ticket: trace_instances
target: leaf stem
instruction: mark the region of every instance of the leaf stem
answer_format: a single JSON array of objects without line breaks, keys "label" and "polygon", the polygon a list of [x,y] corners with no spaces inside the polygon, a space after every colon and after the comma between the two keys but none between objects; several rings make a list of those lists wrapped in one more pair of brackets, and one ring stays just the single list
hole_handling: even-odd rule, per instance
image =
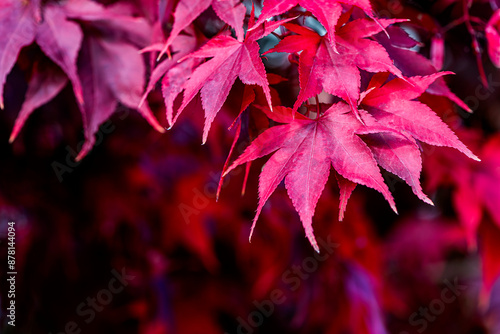
[{"label": "leaf stem", "polygon": [[318,95],[315,96],[316,106],[316,113],[317,111],[316,119],[318,119],[320,115],[320,110],[319,99]]},{"label": "leaf stem", "polygon": [[484,87],[489,87],[487,82],[481,57],[482,53],[478,42],[476,38],[476,32],[473,27],[471,23],[471,18],[469,12],[469,10],[472,4],[472,0],[463,0],[462,5],[463,3],[463,16],[465,24],[470,35],[471,35],[472,41],[473,52],[474,52],[481,80]]}]

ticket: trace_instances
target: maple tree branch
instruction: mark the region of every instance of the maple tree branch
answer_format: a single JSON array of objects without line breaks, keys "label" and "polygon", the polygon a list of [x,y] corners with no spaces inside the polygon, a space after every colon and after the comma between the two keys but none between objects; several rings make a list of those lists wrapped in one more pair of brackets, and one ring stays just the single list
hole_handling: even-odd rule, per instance
[{"label": "maple tree branch", "polygon": [[271,34],[281,40],[284,38],[284,37],[280,35],[273,31],[272,33],[271,31]]},{"label": "maple tree branch", "polygon": [[486,23],[480,18],[478,17],[473,16],[469,16],[470,21],[480,26],[485,26]]},{"label": "maple tree branch", "polygon": [[476,37],[476,32],[473,27],[471,23],[471,18],[469,12],[469,10],[472,4],[472,0],[463,0],[462,5],[463,3],[463,15],[465,24],[470,35],[472,39],[472,43],[473,51],[475,55],[476,61],[480,75],[481,81],[484,87],[488,87],[488,85],[481,58],[482,52]]},{"label": "maple tree branch", "polygon": [[452,29],[464,23],[465,23],[465,17],[463,16],[459,18],[454,20],[442,28],[441,31],[443,34]]},{"label": "maple tree branch", "polygon": [[[467,20],[465,16],[459,17],[461,18],[456,19],[449,23],[440,30],[443,34],[449,31],[449,30],[453,29],[462,24],[466,23],[466,19]],[[471,22],[476,24],[480,26],[484,26],[485,22],[480,18],[473,16],[469,15],[469,19]]]},{"label": "maple tree branch", "polygon": [[320,110],[319,99],[318,95],[315,96],[316,106],[316,113],[317,111],[316,119],[319,118],[320,114]]}]

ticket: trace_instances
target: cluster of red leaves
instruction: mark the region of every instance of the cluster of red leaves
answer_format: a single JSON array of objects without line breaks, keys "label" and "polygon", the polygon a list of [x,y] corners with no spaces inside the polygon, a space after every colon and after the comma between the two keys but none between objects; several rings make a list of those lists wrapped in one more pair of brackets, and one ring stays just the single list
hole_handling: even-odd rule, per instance
[{"label": "cluster of red leaves", "polygon": [[[143,91],[146,68],[138,49],[150,43],[151,28],[145,19],[132,17],[130,11],[125,8],[104,7],[92,1],[79,0],[60,2],[23,1],[9,0],[2,2],[0,9],[1,30],[0,47],[0,92],[2,92],[7,75],[13,67],[22,48],[35,43],[43,53],[35,56],[31,52],[26,61],[30,78],[26,96],[10,138],[11,142],[15,139],[29,115],[37,108],[54,98],[70,80],[84,121],[86,142],[76,160],[80,159],[92,149],[97,129],[116,109],[118,102],[130,108],[137,108]],[[150,124],[160,132],[164,131],[152,114],[147,105],[143,105],[138,110]],[[3,106],[3,98],[0,94],[0,106]]]},{"label": "cluster of red leaves", "polygon": [[[245,16],[241,15],[242,5],[233,3],[233,14],[230,18],[220,17],[236,30],[236,38],[232,37],[230,30],[224,29],[198,49],[177,60],[177,64],[172,66],[173,59],[164,60],[168,65],[159,64],[163,75],[162,85],[170,127],[199,91],[206,118],[202,143],[206,141],[211,124],[227,98],[237,77],[246,85],[261,86],[270,110],[266,115],[273,121],[287,125],[271,127],[256,138],[248,148],[223,174],[228,173],[237,166],[275,152],[262,171],[259,188],[259,205],[254,225],[265,203],[283,179],[293,203],[300,216],[308,238],[315,249],[319,251],[313,232],[312,221],[316,204],[327,181],[331,165],[335,169],[341,190],[342,203],[341,218],[348,199],[357,183],[380,191],[397,213],[394,200],[380,172],[378,165],[405,180],[423,201],[433,204],[422,191],[419,183],[421,160],[417,140],[433,145],[453,147],[472,158],[477,159],[458,139],[430,108],[415,100],[444,72],[426,76],[405,77],[397,67],[383,46],[371,38],[391,25],[406,20],[390,20],[361,17],[366,14],[371,17],[373,10],[368,2],[346,2],[350,10],[344,10],[340,2],[305,1],[302,5],[325,27],[327,33],[322,36],[310,28],[286,22],[297,19],[288,11],[299,3],[295,1],[265,1],[259,19],[255,23],[253,7],[247,23],[248,27],[245,38],[241,29]],[[274,52],[285,52],[298,57],[300,91],[292,110],[274,107],[265,70],[256,41],[276,30],[280,25],[285,29],[281,41],[264,55]],[[159,55],[174,45],[180,29],[185,27],[211,3],[190,4],[180,1],[175,10],[172,32]],[[308,98],[318,96],[322,91],[342,100],[322,107],[318,98],[316,113],[301,114],[296,112]],[[401,30],[396,38],[401,43],[412,44],[412,39]],[[175,115],[173,105],[175,97],[183,91],[183,100]],[[254,104],[253,96],[243,96],[245,110]],[[275,16],[290,17],[281,21],[267,20]],[[213,2],[214,10],[220,16],[219,2]],[[362,88],[362,79],[371,81]],[[182,50],[183,43],[172,49]],[[398,77],[390,80],[389,73]]]},{"label": "cluster of red leaves", "polygon": [[[449,89],[440,70],[445,67],[447,35],[464,24],[469,36],[481,81],[488,87],[481,47],[486,47],[493,66],[499,66],[499,12],[496,1],[439,1],[425,9],[403,4],[395,9],[385,1],[265,0],[262,5],[239,0],[119,1],[107,5],[88,0],[6,1],[0,3],[0,92],[15,64],[24,73],[28,87],[9,140],[14,142],[30,113],[57,97],[70,82],[83,121],[85,142],[75,160],[79,160],[91,150],[100,125],[114,113],[118,104],[137,110],[159,133],[164,131],[150,109],[160,80],[168,127],[193,126],[181,116],[188,114],[216,158],[229,151],[214,198],[239,165],[248,165],[241,183],[249,185],[248,193],[260,193],[250,236],[260,215],[265,222],[262,236],[250,245],[240,237],[248,234],[241,212],[252,211],[255,206],[225,199],[216,204],[212,199],[195,209],[182,206],[198,197],[196,190],[206,183],[206,170],[217,169],[201,158],[199,149],[189,148],[189,155],[171,143],[157,149],[161,154],[141,153],[151,140],[129,143],[126,136],[109,149],[119,152],[129,144],[132,166],[109,180],[103,177],[90,178],[84,190],[101,237],[110,239],[123,223],[138,232],[145,224],[154,241],[145,254],[149,272],[140,282],[174,277],[177,265],[189,271],[175,253],[179,246],[195,255],[204,271],[215,273],[225,266],[215,245],[229,243],[236,252],[238,272],[246,281],[227,286],[223,272],[198,289],[207,306],[199,306],[198,319],[186,321],[181,313],[197,303],[184,291],[170,299],[178,332],[194,332],[200,326],[217,333],[222,327],[214,321],[213,310],[234,318],[251,313],[251,301],[265,299],[275,286],[283,285],[288,303],[278,313],[283,323],[292,318],[291,328],[320,329],[325,332],[385,333],[382,310],[403,319],[418,308],[418,299],[397,285],[385,285],[383,270],[395,262],[413,277],[443,260],[450,249],[465,253],[479,246],[483,262],[483,303],[499,275],[497,239],[500,230],[498,176],[499,139],[467,139],[472,151],[449,129],[461,127],[445,119],[444,108],[456,108],[449,99],[468,112],[468,106]],[[378,190],[396,213],[393,187],[383,179],[391,174],[406,182],[419,199],[440,209],[439,189],[452,188],[453,218],[425,219],[413,216],[402,223],[407,229],[393,230],[384,245],[372,230],[377,218],[368,218],[364,208],[376,195],[353,197],[350,211],[345,208],[357,184]],[[342,248],[304,283],[308,289],[290,291],[283,277],[289,263],[296,263],[309,254],[295,238],[298,234],[282,189],[283,183],[314,250],[321,251],[316,237],[333,236]],[[150,309],[150,301],[136,298],[129,313],[140,320],[143,333],[164,333],[172,326],[161,313]],[[414,239],[416,249],[422,250],[407,256],[414,260],[424,255],[425,243],[437,243],[422,261],[405,269],[405,236],[431,235],[430,240]],[[250,162],[270,154],[257,179],[250,171]],[[459,17],[442,26],[435,17],[448,10]],[[213,293],[232,289],[239,292],[215,303]],[[420,302],[433,299],[437,291],[423,287]],[[278,53],[283,59],[282,66],[273,67],[268,59]],[[188,290],[189,283],[174,280],[172,289]],[[147,200],[134,197],[144,187],[152,194]],[[338,186],[327,183],[332,166]],[[333,218],[332,202],[339,202],[338,219]],[[390,9],[388,19],[375,14],[385,7]],[[170,165],[190,171],[189,175],[167,169]],[[424,193],[420,181],[423,162],[425,174]],[[236,127],[236,133],[231,140],[226,129]],[[331,299],[345,302],[345,308],[332,304]],[[197,123],[201,112],[206,116],[203,125]],[[445,275],[443,269],[425,278]],[[229,194],[238,192],[232,182]],[[432,146],[445,147],[427,153]],[[157,221],[169,223],[158,229]],[[476,9],[483,17],[471,14]],[[253,287],[245,292],[245,283]],[[394,328],[408,329],[408,324]]]}]

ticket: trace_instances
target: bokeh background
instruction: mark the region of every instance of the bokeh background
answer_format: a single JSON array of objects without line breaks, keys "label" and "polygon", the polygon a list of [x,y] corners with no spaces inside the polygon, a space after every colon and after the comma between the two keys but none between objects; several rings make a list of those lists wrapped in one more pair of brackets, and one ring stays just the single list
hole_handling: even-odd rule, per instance
[{"label": "bokeh background", "polygon": [[[442,97],[426,94],[420,99],[431,106],[483,161],[476,164],[452,149],[423,147],[423,188],[436,204],[432,207],[419,201],[408,186],[390,173],[383,174],[396,200],[399,215],[395,215],[378,192],[359,186],[350,200],[344,221],[338,222],[338,188],[331,179],[321,197],[314,218],[314,227],[322,252],[317,256],[305,237],[301,223],[282,185],[271,197],[260,218],[251,243],[247,240],[257,204],[258,175],[265,159],[253,164],[242,196],[245,168],[240,168],[226,178],[219,201],[214,196],[235,132],[227,130],[237,115],[243,86],[238,82],[213,125],[206,145],[200,145],[203,122],[201,104],[196,100],[173,128],[163,135],[153,130],[136,111],[120,105],[109,121],[100,128],[93,150],[80,162],[73,161],[84,140],[81,117],[70,85],[30,116],[15,143],[7,143],[27,88],[26,62],[41,51],[34,46],[24,48],[5,85],[5,109],[0,112],[0,189],[1,333],[139,333],[144,334],[249,333],[447,333],[458,334],[500,333],[500,286],[497,281],[500,250],[500,72],[488,59],[484,28],[477,24],[477,38],[484,52],[480,55],[489,87],[483,86],[468,30],[464,24],[448,25],[461,17],[461,2],[445,1],[373,1],[373,6],[383,16],[424,18],[408,28],[422,44],[418,52],[430,58],[434,32],[425,19],[445,28],[443,69],[457,73],[446,79],[452,91],[475,111],[471,115]],[[16,288],[16,328],[6,325],[6,300],[7,221],[16,222],[17,283]],[[297,88],[297,66],[285,56],[267,59],[268,70],[289,80],[273,85],[283,105],[292,106]],[[160,90],[154,90],[147,101],[163,125],[165,110]],[[266,119],[247,117],[239,142],[245,143]],[[476,1],[470,11],[486,23],[494,9],[488,1]],[[196,27],[209,35],[215,15],[210,9],[194,22]],[[161,1],[167,13],[176,3]],[[147,8],[141,1],[129,1],[140,9]],[[126,273],[122,288],[115,278]],[[263,47],[277,43],[270,39],[262,41]],[[112,279],[117,289],[110,289]]]}]

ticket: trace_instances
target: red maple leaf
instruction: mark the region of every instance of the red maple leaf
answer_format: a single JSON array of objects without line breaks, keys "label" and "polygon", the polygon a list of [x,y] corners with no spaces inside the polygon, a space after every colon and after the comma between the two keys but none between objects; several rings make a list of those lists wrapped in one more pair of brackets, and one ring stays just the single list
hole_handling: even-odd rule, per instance
[{"label": "red maple leaf", "polygon": [[[398,76],[403,75],[393,64],[384,48],[376,42],[365,38],[382,31],[383,27],[400,21],[396,20],[381,20],[379,24],[367,19],[357,19],[337,28],[336,37],[337,54],[328,43],[328,35],[322,36],[308,28],[292,24],[285,24],[286,28],[298,34],[286,37],[276,46],[267,52],[284,52],[293,53],[301,51],[299,58],[299,77],[301,89],[293,108],[295,112],[305,100],[324,91],[330,94],[340,97],[350,104],[354,112],[357,112],[357,102],[359,98],[360,84],[360,69],[373,72],[389,71]],[[350,13],[346,13],[342,21],[347,20]]]},{"label": "red maple leaf", "polygon": [[18,54],[23,47],[29,45],[34,41],[36,34],[36,26],[35,17],[38,9],[30,2],[26,3],[21,1],[13,0],[3,1],[0,5],[0,22],[3,22],[0,26],[0,108],[4,109],[3,95],[4,85],[8,74],[13,67],[17,59]]},{"label": "red maple leaf", "polygon": [[[0,20],[2,24],[0,29],[6,29],[0,32],[0,107],[3,107],[3,87],[7,75],[13,66],[21,49],[35,41],[47,56],[63,70],[71,81],[78,101],[82,102],[82,89],[80,81],[77,75],[76,60],[82,37],[82,32],[77,23],[68,20],[62,6],[50,3],[46,4],[41,12],[40,3],[35,2],[11,1],[4,1],[0,6]],[[25,109],[28,114],[34,111]],[[46,99],[42,104],[48,101],[51,97]],[[31,84],[30,89],[36,89]],[[16,136],[17,130],[11,139]]]},{"label": "red maple leaf", "polygon": [[9,139],[11,143],[14,141],[30,114],[36,109],[51,100],[65,87],[68,82],[68,79],[65,73],[54,64],[44,59],[42,59],[34,62],[25,98],[15,122],[15,124]]},{"label": "red maple leaf", "polygon": [[[267,22],[259,28],[247,33],[245,39],[241,42],[226,33],[222,33],[209,41],[198,50],[188,55],[185,59],[197,59],[212,58],[196,68],[189,79],[183,84],[182,89],[184,90],[183,101],[177,113],[172,121],[172,125],[192,99],[201,91],[201,97],[206,119],[203,136],[203,144],[206,141],[211,124],[227,97],[231,88],[237,77],[246,85],[258,85],[263,89],[268,105],[272,108],[271,96],[265,68],[260,56],[257,40],[270,33],[286,21]],[[176,88],[176,93],[180,92]]]},{"label": "red maple leaf", "polygon": [[422,167],[422,161],[419,148],[415,141],[396,133],[381,133],[368,135],[364,137],[365,142],[368,144],[377,162],[381,167],[403,179],[412,189],[415,195],[423,201],[429,204],[433,205],[432,201],[423,193],[419,180]]},{"label": "red maple leaf", "polygon": [[[447,73],[443,72],[431,76],[410,78],[409,81],[397,78],[383,85],[388,74],[375,75],[369,85],[369,89],[360,96],[361,104],[369,113],[359,110],[363,123],[355,118],[348,105],[341,103],[335,104],[316,120],[311,120],[296,112],[296,120],[292,117],[293,111],[288,112],[289,117],[271,117],[288,124],[270,128],[260,135],[227,170],[226,174],[239,165],[256,159],[276,151],[263,168],[259,184],[259,203],[253,223],[252,231],[265,202],[283,179],[290,197],[301,218],[306,234],[314,248],[318,250],[312,228],[312,218],[316,204],[328,178],[330,163],[338,174],[338,181],[341,193],[340,202],[340,219],[342,219],[347,201],[356,184],[362,184],[377,190],[382,193],[391,206],[396,211],[393,199],[381,175],[377,164],[405,180],[419,198],[428,203],[433,204],[422,191],[419,180],[422,163],[416,140],[422,141],[432,145],[453,147],[475,160],[479,160],[438,117],[429,107],[414,99],[420,96],[435,79]],[[278,114],[288,114],[281,108],[276,108]],[[364,142],[359,135],[364,135]]]},{"label": "red maple leaf", "polygon": [[[170,58],[166,58],[155,67],[152,72],[145,92],[140,103],[141,106],[145,101],[148,95],[155,87],[156,82],[161,79],[162,91],[166,108],[166,116],[168,124],[172,127],[174,114],[173,106],[176,98],[183,90],[183,86],[192,74],[193,70],[199,65],[202,60],[197,58],[191,58],[183,59],[187,55],[195,50],[198,45],[198,40],[194,31],[190,31],[190,35],[179,35],[174,41],[171,46],[173,54]],[[161,52],[164,44],[156,44],[144,49],[143,51]]]},{"label": "red maple leaf", "polygon": [[336,50],[336,44],[335,42],[337,35],[336,29],[340,28],[337,25],[342,13],[342,4],[357,6],[363,10],[368,16],[372,17],[373,11],[369,0],[336,0],[332,1],[324,0],[265,0],[263,4],[263,8],[258,20],[256,26],[261,24],[268,19],[274,16],[283,14],[295,6],[299,5],[310,11],[326,29],[328,33],[327,38],[332,48]]},{"label": "red maple leaf", "polygon": [[246,12],[246,7],[238,0],[180,0],[175,10],[174,14],[175,20],[172,29],[166,42],[159,56],[160,58],[168,49],[180,32],[186,28],[204,11],[212,5],[212,7],[219,18],[231,26],[235,29],[238,41],[242,41],[244,36],[243,23]]},{"label": "red maple leaf", "polygon": [[[142,57],[138,52],[140,45],[148,42],[150,26],[144,19],[127,16],[120,10],[115,11],[113,7],[104,7],[94,2],[86,0],[71,0],[62,4],[50,2],[42,6],[34,2],[9,1],[3,5],[5,10],[1,13],[10,24],[1,27],[10,27],[15,33],[0,35],[0,45],[6,45],[0,51],[0,90],[2,90],[5,77],[12,67],[21,48],[35,42],[39,45],[41,49],[61,70],[43,60],[34,63],[25,101],[17,118],[10,138],[11,142],[15,139],[30,114],[38,107],[46,103],[57,95],[66,84],[63,72],[71,82],[83,117],[86,141],[76,160],[79,160],[90,151],[95,140],[94,135],[101,123],[111,116],[119,102],[130,108],[137,108],[144,87],[145,67]],[[152,114],[148,106],[140,106],[139,111],[152,126],[160,132],[164,131]]]},{"label": "red maple leaf", "polygon": [[408,81],[398,78],[392,80],[381,86],[380,85],[384,80],[377,80],[385,74],[376,75],[372,82],[378,82],[369,86],[371,90],[364,93],[361,99],[361,106],[366,110],[381,124],[399,131],[403,130],[409,133],[417,140],[436,146],[445,146],[455,148],[469,157],[475,160],[479,160],[457,137],[447,125],[426,105],[418,101],[413,100],[418,97],[438,78],[446,74],[451,74],[451,72],[442,72],[423,77],[411,77]]},{"label": "red maple leaf", "polygon": [[[82,0],[75,0],[68,3],[68,16],[82,23],[84,27],[90,27],[86,31],[78,61],[79,76],[84,84],[84,97],[85,103],[81,108],[84,120],[85,135],[86,141],[76,159],[79,160],[89,152],[95,140],[94,135],[100,124],[110,117],[115,110],[119,102],[127,107],[135,109],[139,105],[144,87],[145,75],[145,64],[139,52],[139,46],[143,46],[149,40],[150,26],[144,19],[124,15],[120,12],[115,13],[112,8],[105,8],[97,4]],[[164,128],[156,120],[146,103],[138,109],[142,116],[159,132],[163,132]]]},{"label": "red maple leaf", "polygon": [[[8,12],[15,17],[21,13],[23,18],[17,17],[19,26],[15,29],[20,35],[24,35],[26,41],[35,41],[46,55],[63,70],[72,83],[77,101],[82,105],[83,99],[82,85],[77,73],[76,61],[83,37],[82,31],[77,23],[68,20],[63,7],[58,5],[49,3],[43,7],[43,11],[36,5],[32,3],[25,4],[21,2],[11,3]],[[46,103],[56,96],[64,88],[66,81],[55,67],[47,64],[45,69],[37,65],[33,70],[32,77],[28,84],[28,90],[22,107],[11,134],[9,141],[14,141],[29,115],[38,107]],[[27,44],[15,43],[17,37],[12,35],[3,40],[8,43],[7,48],[13,43],[17,46],[12,50],[16,52],[5,55],[8,63],[4,70],[10,70],[9,65],[16,60],[19,50]],[[38,15],[42,15],[44,20],[37,22]],[[32,33],[35,38],[30,38]],[[0,73],[3,71],[0,66]],[[37,27],[33,31],[32,27]]]},{"label": "red maple leaf", "polygon": [[[370,148],[358,135],[388,131],[382,127],[368,127],[364,125],[355,118],[348,105],[344,103],[333,104],[322,116],[314,120],[297,113],[293,120],[289,108],[288,124],[270,128],[256,138],[240,157],[227,169],[226,174],[239,165],[269,154],[276,151],[264,167],[260,176],[259,189],[259,203],[253,223],[252,230],[266,201],[283,179],[290,197],[301,218],[306,234],[315,250],[319,251],[313,232],[312,219],[315,207],[328,178],[330,165],[343,177],[353,182],[365,185],[381,192],[395,211],[395,204],[388,188],[384,181]],[[279,117],[283,122],[286,117]]]}]

